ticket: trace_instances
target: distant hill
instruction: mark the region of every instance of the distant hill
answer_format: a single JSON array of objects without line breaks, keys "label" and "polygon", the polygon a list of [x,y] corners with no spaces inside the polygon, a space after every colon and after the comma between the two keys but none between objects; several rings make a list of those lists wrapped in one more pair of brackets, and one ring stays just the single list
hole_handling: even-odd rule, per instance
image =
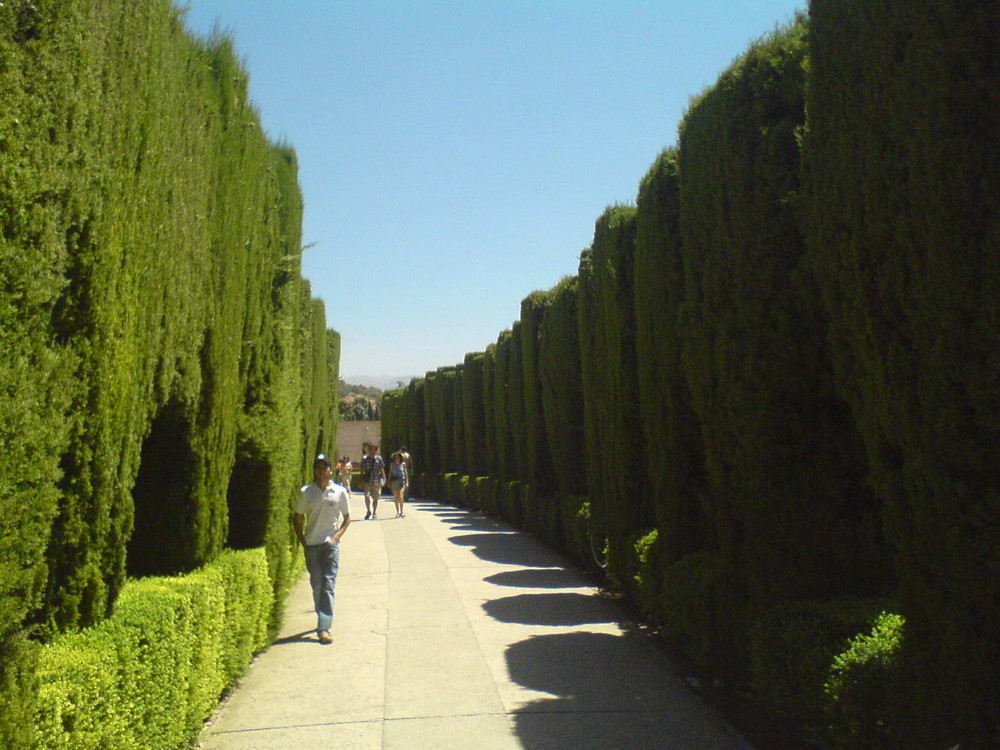
[{"label": "distant hill", "polygon": [[374,386],[346,383],[342,378],[339,383],[339,399],[338,408],[342,421],[376,421],[380,419],[380,404],[383,391]]},{"label": "distant hill", "polygon": [[382,391],[396,389],[401,382],[404,385],[408,385],[412,379],[420,377],[415,375],[397,376],[381,375],[377,376],[365,375],[346,375],[341,378],[346,383],[377,388]]}]

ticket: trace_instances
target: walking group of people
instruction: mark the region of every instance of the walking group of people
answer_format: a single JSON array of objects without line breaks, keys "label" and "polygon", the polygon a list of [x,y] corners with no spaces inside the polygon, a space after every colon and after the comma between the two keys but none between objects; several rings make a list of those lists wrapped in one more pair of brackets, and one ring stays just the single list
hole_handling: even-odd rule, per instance
[{"label": "walking group of people", "polygon": [[[410,483],[412,460],[405,446],[392,454],[391,461],[387,467],[378,450],[378,446],[366,443],[362,446],[361,477],[366,509],[366,520],[377,519],[378,506],[384,487],[388,484],[390,490],[393,494],[396,508],[396,518],[404,517],[404,504]],[[350,492],[349,483],[347,487]]]},{"label": "walking group of people", "polygon": [[[332,643],[330,632],[335,598],[334,588],[339,567],[340,541],[351,522],[350,502],[353,465],[346,454],[336,463],[336,476],[339,482],[333,482],[334,468],[326,454],[319,453],[312,464],[314,481],[301,489],[293,521],[295,533],[304,550],[317,616],[316,631],[320,644]],[[366,507],[366,520],[377,518],[378,503],[386,482],[393,494],[396,508],[396,518],[404,517],[404,505],[410,484],[412,460],[405,446],[394,453],[387,468],[376,446],[365,443],[362,447],[361,475]]]}]

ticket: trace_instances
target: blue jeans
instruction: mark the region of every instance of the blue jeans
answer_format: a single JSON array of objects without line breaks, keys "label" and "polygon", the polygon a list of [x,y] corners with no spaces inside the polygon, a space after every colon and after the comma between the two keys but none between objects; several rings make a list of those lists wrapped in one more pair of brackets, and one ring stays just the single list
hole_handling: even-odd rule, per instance
[{"label": "blue jeans", "polygon": [[339,566],[340,549],[339,544],[331,544],[327,542],[316,545],[309,545],[305,547],[305,556],[306,566],[309,573],[317,619],[317,632],[328,631],[332,624],[335,596],[334,589]]}]

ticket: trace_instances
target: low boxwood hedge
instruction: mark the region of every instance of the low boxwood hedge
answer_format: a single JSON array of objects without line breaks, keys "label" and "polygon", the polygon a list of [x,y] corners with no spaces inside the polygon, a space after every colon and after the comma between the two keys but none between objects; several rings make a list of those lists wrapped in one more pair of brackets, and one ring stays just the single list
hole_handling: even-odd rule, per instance
[{"label": "low boxwood hedge", "polygon": [[111,618],[86,631],[60,636],[40,651],[37,674],[40,685],[34,715],[35,747],[74,750],[163,750],[189,747],[204,721],[215,708],[221,695],[245,669],[253,655],[267,644],[272,592],[264,550],[228,551],[202,569],[181,577],[152,577],[127,583]]}]

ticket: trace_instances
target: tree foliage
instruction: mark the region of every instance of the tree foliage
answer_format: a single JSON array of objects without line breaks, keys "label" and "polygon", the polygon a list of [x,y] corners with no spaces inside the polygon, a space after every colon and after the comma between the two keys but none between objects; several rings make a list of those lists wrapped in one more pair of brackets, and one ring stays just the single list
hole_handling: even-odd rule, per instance
[{"label": "tree foliage", "polygon": [[[90,626],[109,615],[127,576],[189,571],[212,560],[226,547],[265,546],[277,613],[294,568],[290,508],[312,453],[335,443],[339,335],[327,329],[322,301],[313,300],[300,272],[302,207],[294,152],[265,138],[247,92],[247,76],[226,36],[195,39],[185,30],[180,12],[168,0],[19,0],[0,4],[0,440],[0,643],[18,645],[20,629],[30,625],[43,635]],[[32,650],[5,646],[0,657],[0,685],[22,669],[15,654]]]}]

